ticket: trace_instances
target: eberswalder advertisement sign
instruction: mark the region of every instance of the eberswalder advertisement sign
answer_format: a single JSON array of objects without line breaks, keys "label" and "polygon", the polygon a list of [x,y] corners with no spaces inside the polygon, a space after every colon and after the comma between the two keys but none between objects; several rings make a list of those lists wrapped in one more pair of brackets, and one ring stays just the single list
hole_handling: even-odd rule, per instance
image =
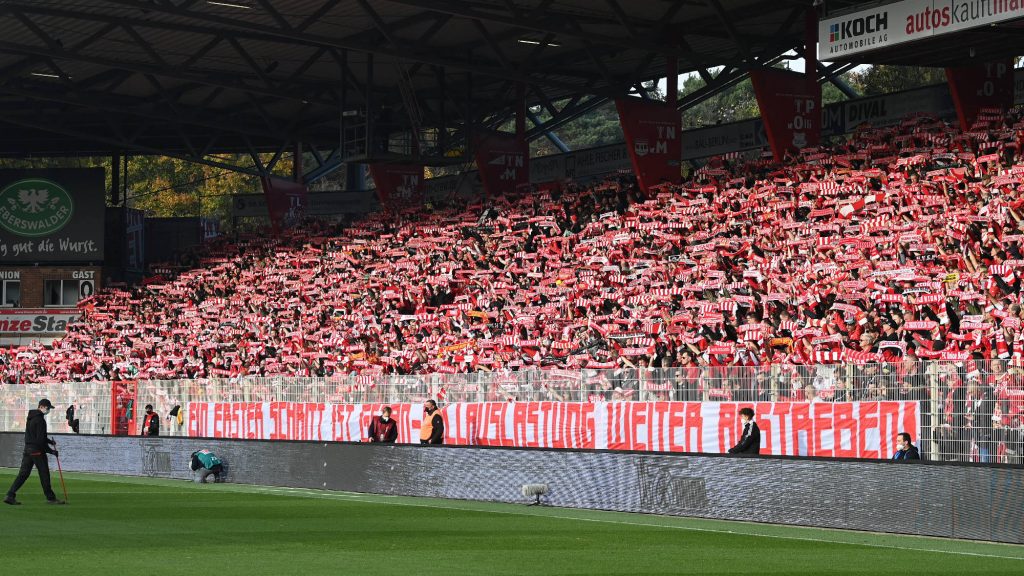
[{"label": "eberswalder advertisement sign", "polygon": [[50,170],[0,170],[0,261],[7,263],[74,262],[98,262],[103,260],[104,218],[104,169],[54,169]]},{"label": "eberswalder advertisement sign", "polygon": [[[446,444],[459,445],[711,453],[724,453],[738,442],[742,429],[737,410],[746,406],[754,407],[762,438],[761,454],[857,458],[889,458],[895,450],[894,436],[905,431],[919,438],[920,420],[917,402],[884,401],[839,403],[635,402],[568,403],[564,402],[479,402],[455,403],[442,407]],[[266,440],[343,441],[363,442],[370,420],[378,414],[382,404],[350,404],[263,402],[218,403],[194,402],[187,404],[188,436],[195,437]],[[398,443],[418,443],[422,404],[392,404],[392,416],[399,426]]]},{"label": "eberswalder advertisement sign", "polygon": [[826,61],[934,36],[1024,17],[1024,0],[904,0],[822,20],[819,24],[819,41],[818,56],[820,60]]}]

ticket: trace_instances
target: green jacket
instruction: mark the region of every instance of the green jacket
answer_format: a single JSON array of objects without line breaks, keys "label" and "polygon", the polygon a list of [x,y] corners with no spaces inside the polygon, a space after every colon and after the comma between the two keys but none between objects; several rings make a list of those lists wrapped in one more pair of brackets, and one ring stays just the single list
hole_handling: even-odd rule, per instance
[{"label": "green jacket", "polygon": [[215,466],[222,464],[222,461],[214,454],[208,450],[201,450],[193,454],[197,458],[204,468],[211,469]]}]

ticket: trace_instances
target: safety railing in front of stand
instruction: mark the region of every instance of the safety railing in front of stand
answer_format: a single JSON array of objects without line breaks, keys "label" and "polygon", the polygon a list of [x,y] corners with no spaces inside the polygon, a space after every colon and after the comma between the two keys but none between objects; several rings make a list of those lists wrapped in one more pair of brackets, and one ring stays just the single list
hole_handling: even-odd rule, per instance
[{"label": "safety railing in front of stand", "polygon": [[[1024,454],[1024,369],[1001,360],[960,362],[919,361],[890,364],[795,366],[695,366],[671,368],[626,368],[614,370],[557,370],[419,375],[354,375],[326,378],[295,378],[289,377],[140,381],[134,410],[137,422],[141,422],[144,406],[151,403],[162,418],[163,435],[184,435],[187,430],[187,407],[190,402],[309,402],[339,404],[420,402],[434,398],[441,403],[553,401],[560,402],[677,401],[710,402],[842,402],[888,400],[918,401],[922,435],[920,445],[927,458],[943,460],[1020,463]],[[111,384],[100,382],[48,384],[0,385],[0,431],[21,431],[24,426],[25,410],[44,396],[59,407],[50,420],[51,431],[70,432],[65,409],[73,404],[80,434],[111,433]],[[182,418],[169,416],[177,405]]]}]

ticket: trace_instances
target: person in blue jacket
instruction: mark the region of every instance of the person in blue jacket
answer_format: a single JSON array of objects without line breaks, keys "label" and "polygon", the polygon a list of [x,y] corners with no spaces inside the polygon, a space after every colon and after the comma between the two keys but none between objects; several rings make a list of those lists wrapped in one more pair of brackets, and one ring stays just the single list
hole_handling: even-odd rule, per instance
[{"label": "person in blue jacket", "polygon": [[904,432],[900,432],[896,438],[897,449],[892,458],[893,461],[900,461],[921,460],[921,456],[918,448],[912,444],[911,434]]}]

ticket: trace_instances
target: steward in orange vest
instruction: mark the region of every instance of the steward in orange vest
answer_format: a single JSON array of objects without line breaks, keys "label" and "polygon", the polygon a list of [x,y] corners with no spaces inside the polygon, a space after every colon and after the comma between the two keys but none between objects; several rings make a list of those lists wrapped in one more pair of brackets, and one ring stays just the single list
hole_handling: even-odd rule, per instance
[{"label": "steward in orange vest", "polygon": [[424,413],[420,427],[420,444],[444,444],[444,421],[434,400],[429,400],[424,403]]}]

